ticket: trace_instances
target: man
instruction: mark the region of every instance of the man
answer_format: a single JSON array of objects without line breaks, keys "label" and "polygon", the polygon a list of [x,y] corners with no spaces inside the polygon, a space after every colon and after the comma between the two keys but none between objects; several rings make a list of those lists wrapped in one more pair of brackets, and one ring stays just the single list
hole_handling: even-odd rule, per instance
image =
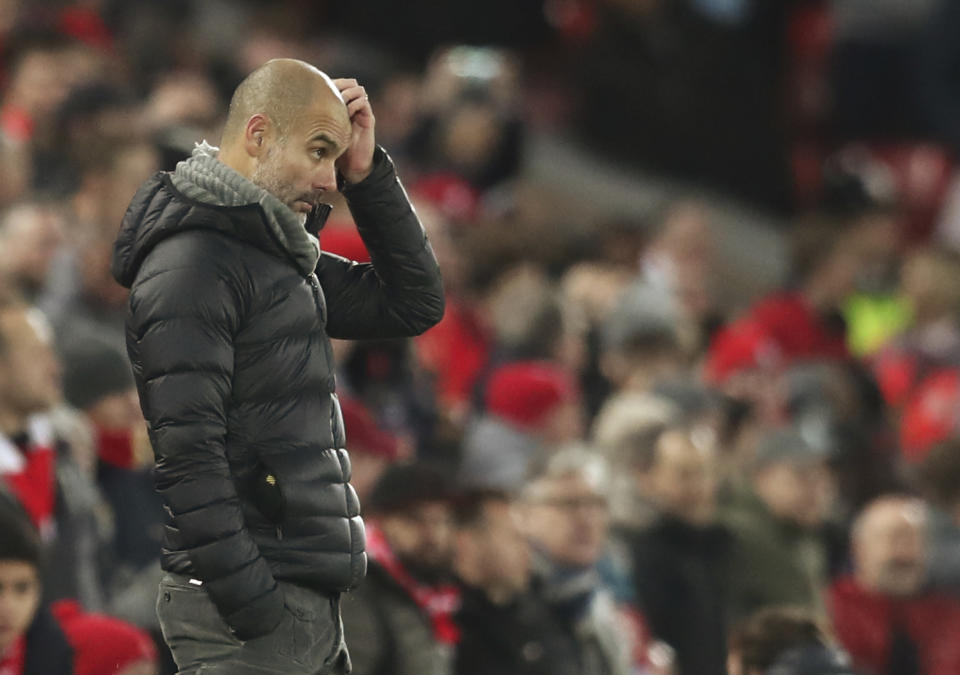
[{"label": "man", "polygon": [[677,421],[654,429],[637,443],[638,465],[635,471],[637,490],[649,498],[657,513],[652,523],[640,530],[621,530],[622,539],[632,553],[633,577],[640,606],[654,634],[676,650],[678,672],[683,675],[725,675],[726,607],[726,586],[732,539],[726,528],[716,522],[719,455],[712,433],[705,427]]},{"label": "man", "polygon": [[828,578],[828,551],[823,529],[835,495],[835,480],[825,454],[809,444],[799,432],[791,429],[771,431],[759,442],[749,473],[747,484],[734,498],[723,519],[734,536],[733,552],[731,556],[729,594],[732,617],[740,620],[763,606],[785,604],[797,605],[823,615],[821,592]]},{"label": "man", "polygon": [[930,504],[930,531],[928,571],[929,581],[934,588],[947,591],[956,596],[960,595],[960,439],[953,438],[938,444],[932,448],[918,468],[918,474],[921,492]]},{"label": "man", "polygon": [[579,447],[564,448],[550,457],[529,483],[522,496],[522,520],[526,534],[535,549],[534,567],[543,595],[578,647],[578,672],[584,675],[618,675],[629,671],[633,645],[622,618],[608,593],[602,588],[597,566],[608,539],[609,514],[605,492],[606,478],[605,464],[600,458]]},{"label": "man", "polygon": [[20,504],[40,533],[52,563],[44,580],[47,598],[77,597],[89,609],[101,609],[104,602],[99,554],[105,542],[97,520],[99,498],[93,475],[83,467],[82,452],[65,441],[51,413],[61,399],[60,366],[52,347],[50,327],[40,312],[18,302],[0,303],[0,490],[5,490]]},{"label": "man", "polygon": [[[353,80],[333,80],[304,62],[280,58],[267,63],[247,77],[233,94],[219,149],[203,144],[172,173],[154,175],[134,196],[114,248],[113,273],[131,291],[126,341],[157,462],[157,486],[168,512],[159,613],[165,637],[182,672],[291,673],[341,672],[348,662],[340,628],[339,594],[354,587],[365,574],[364,531],[354,490],[349,486],[350,468],[337,398],[329,339],[414,336],[439,321],[443,311],[442,285],[433,253],[386,154],[374,144],[374,117],[363,88]],[[360,265],[320,252],[314,233],[327,209],[320,199],[340,188],[374,262]]]},{"label": "man", "polygon": [[74,601],[61,601],[48,608],[41,604],[41,548],[40,541],[25,514],[0,495],[0,672],[4,675],[64,675],[94,673],[112,673],[116,675],[156,675],[156,648],[144,632],[117,619],[99,614],[86,614]]},{"label": "man", "polygon": [[369,573],[364,583],[343,602],[343,619],[346,633],[357,647],[353,655],[353,675],[450,675],[459,632],[453,618],[459,604],[459,590],[452,584],[453,522],[448,478],[429,464],[416,463],[390,466],[377,483],[365,507],[368,526]]},{"label": "man", "polygon": [[810,613],[794,607],[780,606],[763,609],[753,614],[736,627],[730,638],[728,662],[729,675],[853,675],[848,655],[832,646],[821,627]]},{"label": "man", "polygon": [[47,204],[25,201],[11,206],[0,215],[0,283],[9,286],[12,293],[27,301],[34,301],[43,289],[54,258],[62,239],[63,219],[57,209]]},{"label": "man", "polygon": [[462,605],[455,618],[462,634],[456,651],[455,670],[456,675],[558,675],[579,673],[576,647],[547,605],[530,588],[531,575],[529,546],[522,535],[512,501],[505,494],[490,492],[466,496],[460,499],[455,514],[457,526],[455,540],[454,567],[462,587]]},{"label": "man", "polygon": [[950,595],[924,589],[928,529],[926,505],[917,498],[893,495],[879,498],[867,506],[855,521],[852,532],[853,575],[834,582],[829,591],[828,602],[835,633],[859,669],[878,675],[945,675],[960,672],[960,643],[955,639],[960,632],[960,603]]}]

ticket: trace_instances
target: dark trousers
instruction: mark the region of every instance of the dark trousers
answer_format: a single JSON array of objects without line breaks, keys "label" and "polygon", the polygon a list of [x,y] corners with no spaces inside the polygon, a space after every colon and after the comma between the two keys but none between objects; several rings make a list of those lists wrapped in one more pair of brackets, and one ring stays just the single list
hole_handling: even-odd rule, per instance
[{"label": "dark trousers", "polygon": [[283,620],[271,634],[242,642],[233,635],[203,587],[189,583],[189,577],[166,573],[160,584],[157,609],[163,636],[182,675],[251,675],[255,673],[294,675],[342,675],[349,672],[350,664],[344,641],[339,608],[339,596],[330,597],[287,582],[279,582],[285,600],[286,610]]}]

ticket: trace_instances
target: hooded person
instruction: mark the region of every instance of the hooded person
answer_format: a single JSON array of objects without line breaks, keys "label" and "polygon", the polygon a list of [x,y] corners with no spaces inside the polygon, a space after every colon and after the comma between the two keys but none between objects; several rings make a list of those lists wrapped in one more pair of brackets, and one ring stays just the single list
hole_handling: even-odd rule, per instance
[{"label": "hooded person", "polygon": [[[216,667],[228,672],[313,673],[322,669],[347,670],[349,663],[339,618],[339,598],[362,580],[366,565],[364,528],[356,495],[350,484],[350,463],[337,396],[331,339],[411,338],[440,321],[444,306],[442,283],[433,251],[386,152],[375,144],[375,119],[365,89],[354,79],[333,80],[307,62],[277,58],[256,69],[239,84],[232,97],[219,148],[203,143],[171,173],[156,173],[142,185],[130,203],[114,246],[113,277],[130,289],[126,341],[156,461],[156,483],[166,510],[159,615],[165,638],[181,670]],[[327,194],[341,191],[373,262],[355,263],[321,251],[315,234],[329,210]]]}]

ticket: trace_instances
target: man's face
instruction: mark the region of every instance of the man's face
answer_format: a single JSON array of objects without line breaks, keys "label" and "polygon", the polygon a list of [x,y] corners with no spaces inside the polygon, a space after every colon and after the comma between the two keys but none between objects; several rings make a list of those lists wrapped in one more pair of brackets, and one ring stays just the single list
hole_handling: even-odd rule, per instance
[{"label": "man's face", "polygon": [[828,514],[835,494],[835,479],[826,462],[818,461],[795,462],[786,460],[760,468],[754,477],[754,486],[761,499],[776,516],[804,527],[815,527],[822,523]]},{"label": "man's face", "polygon": [[26,630],[32,621],[40,602],[40,584],[36,568],[27,562],[12,560],[1,560],[0,565],[0,654],[4,653]]},{"label": "man's face", "polygon": [[330,94],[305,109],[302,116],[281,136],[274,134],[264,136],[265,149],[251,175],[252,182],[267,190],[305,220],[313,206],[320,201],[324,193],[337,190],[335,162],[347,148],[351,137],[351,125],[343,102]]},{"label": "man's face", "polygon": [[380,525],[392,550],[408,570],[421,580],[429,583],[443,580],[450,573],[453,553],[453,531],[452,516],[449,506],[442,502],[425,502],[381,518]]},{"label": "man's face", "polygon": [[18,415],[25,416],[44,411],[57,403],[61,396],[59,365],[51,344],[50,329],[38,312],[18,308],[0,312],[0,336],[3,342],[3,348],[0,352],[0,406]]},{"label": "man's face", "polygon": [[654,465],[640,477],[640,487],[663,511],[689,523],[701,525],[710,522],[715,515],[718,468],[717,448],[706,435],[696,442],[691,434],[678,430],[665,433],[659,441]]},{"label": "man's face", "polygon": [[32,292],[39,291],[45,282],[50,265],[62,241],[63,229],[62,219],[55,209],[30,205],[26,205],[16,209],[8,215],[4,234],[0,236],[0,267],[9,270],[20,284]]},{"label": "man's face", "polygon": [[491,501],[483,506],[484,513],[481,522],[462,531],[460,537],[468,540],[468,545],[459,547],[459,555],[468,555],[474,559],[468,562],[479,578],[477,583],[485,588],[500,591],[511,597],[523,591],[528,586],[530,567],[529,546],[521,531],[517,513],[508,501]]},{"label": "man's face", "polygon": [[567,476],[540,480],[532,489],[526,503],[525,524],[528,536],[552,558],[561,563],[584,567],[594,565],[602,554],[609,526],[608,505],[602,487],[582,474],[571,474]]},{"label": "man's face", "polygon": [[893,596],[910,596],[920,589],[924,579],[927,549],[926,538],[925,516],[920,506],[909,503],[878,506],[875,512],[870,514],[855,539],[854,548],[857,576],[863,585],[874,591]]}]

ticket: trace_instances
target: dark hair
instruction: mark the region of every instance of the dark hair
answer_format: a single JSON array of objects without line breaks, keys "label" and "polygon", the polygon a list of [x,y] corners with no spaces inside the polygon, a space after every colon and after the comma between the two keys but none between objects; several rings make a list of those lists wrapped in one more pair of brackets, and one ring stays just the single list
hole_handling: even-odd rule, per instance
[{"label": "dark hair", "polygon": [[761,609],[748,617],[734,628],[730,638],[729,651],[738,653],[743,672],[758,671],[763,672],[776,662],[779,656],[792,648],[804,646],[828,646],[827,640],[822,629],[810,612],[798,607],[781,606]]},{"label": "dark hair", "polygon": [[477,489],[457,496],[453,502],[453,516],[455,524],[458,528],[464,529],[475,528],[484,522],[486,514],[486,505],[493,503],[510,503],[511,499],[505,491]]},{"label": "dark hair", "polygon": [[937,444],[930,450],[918,468],[918,483],[921,493],[933,503],[942,508],[948,509],[953,507],[960,499],[960,439],[952,438]]},{"label": "dark hair", "polygon": [[16,561],[25,562],[40,570],[42,562],[42,551],[39,535],[27,516],[20,507],[0,491],[0,561]]}]

